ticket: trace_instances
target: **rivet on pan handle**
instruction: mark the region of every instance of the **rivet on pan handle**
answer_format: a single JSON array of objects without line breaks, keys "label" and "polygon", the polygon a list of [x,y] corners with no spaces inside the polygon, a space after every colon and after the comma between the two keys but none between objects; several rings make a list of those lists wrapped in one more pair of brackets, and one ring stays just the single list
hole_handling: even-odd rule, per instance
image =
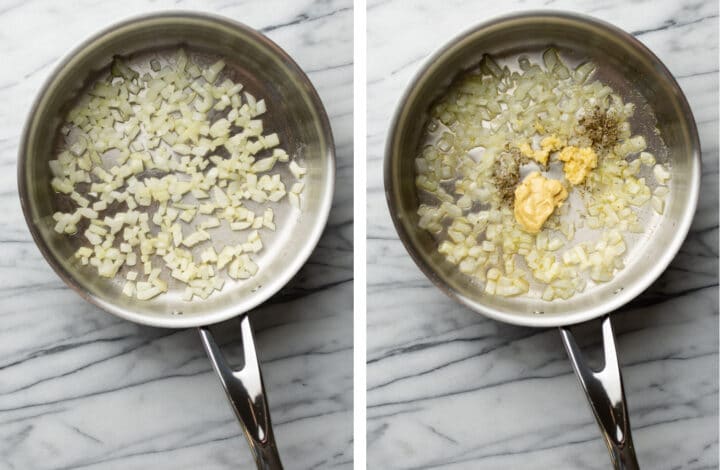
[{"label": "rivet on pan handle", "polygon": [[199,329],[201,340],[214,369],[218,375],[231,405],[242,426],[259,470],[282,470],[282,466],[273,434],[271,421],[260,368],[254,344],[253,334],[248,314],[240,318],[244,364],[240,370],[233,370],[226,360],[210,331],[206,326]]},{"label": "rivet on pan handle", "polygon": [[583,359],[581,351],[571,333],[567,327],[560,327],[561,336],[574,370],[585,393],[605,440],[616,470],[638,470],[639,468],[632,440],[630,425],[626,404],[613,331],[610,316],[606,314],[602,321],[604,360],[604,367],[598,371],[591,369]]}]

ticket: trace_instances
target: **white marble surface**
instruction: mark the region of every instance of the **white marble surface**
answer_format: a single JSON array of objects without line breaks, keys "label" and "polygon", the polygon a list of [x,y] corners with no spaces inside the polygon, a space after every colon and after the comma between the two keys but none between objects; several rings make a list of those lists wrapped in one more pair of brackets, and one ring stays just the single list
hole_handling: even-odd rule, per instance
[{"label": "white marble surface", "polygon": [[[642,469],[718,469],[718,9],[716,1],[669,0],[628,2],[615,0],[495,1],[426,0],[409,3],[396,0],[369,0],[368,5],[368,273],[368,468],[519,469],[605,469],[610,467],[604,444],[571,370],[556,330],[530,330],[489,321],[446,298],[417,269],[398,240],[387,211],[382,188],[382,154],[390,116],[406,84],[425,56],[463,29],[497,15],[525,9],[549,8],[583,12],[609,21],[634,34],[660,56],[673,73],[688,96],[699,127],[703,151],[702,196],[691,234],[671,267],[650,290],[614,317],[637,450]],[[599,350],[597,330],[580,333],[587,342],[594,338],[593,350]]]},{"label": "white marble surface", "polygon": [[[252,315],[278,442],[288,468],[352,468],[352,2],[348,0],[315,1],[139,1],[98,1],[4,0],[0,2],[0,52],[4,65],[0,70],[0,204],[4,216],[0,220],[0,469],[217,469],[254,468],[244,439],[194,332],[154,329],[135,325],[98,310],[67,289],[42,258],[26,229],[17,196],[15,172],[17,148],[22,125],[32,100],[57,59],[95,31],[127,16],[165,9],[195,9],[216,12],[263,30],[299,62],[320,92],[331,119],[338,150],[337,189],[328,229],[309,263],[282,294]],[[216,329],[232,331],[231,324]]]}]

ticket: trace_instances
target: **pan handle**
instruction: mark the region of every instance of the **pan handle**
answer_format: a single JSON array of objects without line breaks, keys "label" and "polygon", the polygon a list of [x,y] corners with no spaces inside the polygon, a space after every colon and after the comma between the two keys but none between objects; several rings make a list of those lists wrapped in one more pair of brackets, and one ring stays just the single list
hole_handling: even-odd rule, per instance
[{"label": "pan handle", "polygon": [[240,320],[244,361],[243,368],[234,371],[228,363],[210,331],[207,327],[198,328],[203,345],[215,371],[218,375],[232,408],[241,424],[245,435],[252,451],[259,470],[283,470],[273,433],[271,421],[260,368],[254,344],[253,334],[248,315],[244,315]]},{"label": "pan handle", "polygon": [[570,331],[567,327],[560,327],[561,337],[574,370],[585,393],[602,433],[616,470],[638,470],[639,468],[633,444],[622,380],[610,316],[606,315],[602,321],[603,346],[604,350],[604,365],[601,370],[595,371],[588,366],[583,357],[579,347]]}]

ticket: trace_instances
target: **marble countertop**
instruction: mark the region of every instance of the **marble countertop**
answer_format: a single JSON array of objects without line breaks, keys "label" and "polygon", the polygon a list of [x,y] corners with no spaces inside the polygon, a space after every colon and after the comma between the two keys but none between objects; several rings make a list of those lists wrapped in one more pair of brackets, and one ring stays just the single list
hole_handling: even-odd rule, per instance
[{"label": "marble countertop", "polygon": [[[285,290],[252,315],[278,444],[288,468],[352,468],[352,75],[352,4],[351,0],[305,1],[143,1],[139,0],[56,2],[50,0],[0,1],[0,53],[4,59],[0,75],[0,203],[3,210],[0,227],[0,469],[216,469],[255,468],[243,436],[194,331],[154,329],[129,323],[91,306],[66,287],[45,262],[32,241],[23,219],[16,189],[16,154],[22,126],[31,102],[58,59],[85,38],[113,22],[140,13],[170,9],[202,10],[227,16],[264,31],[299,62],[317,88],[329,113],[338,150],[336,195],[327,230],[310,261]],[[232,333],[236,324],[219,325],[215,331]],[[228,354],[233,357],[237,343],[230,341]]]},{"label": "marble countertop", "polygon": [[[368,187],[368,354],[368,467],[388,469],[540,469],[610,469],[606,449],[562,347],[557,330],[534,330],[493,322],[453,302],[432,285],[410,259],[393,229],[383,194],[382,161],[384,144],[391,114],[404,88],[425,57],[463,29],[494,16],[529,9],[562,9],[590,14],[618,25],[650,47],[677,77],[692,106],[700,133],[703,155],[702,195],[689,237],[671,267],[646,293],[613,317],[640,465],[649,469],[718,469],[718,9],[716,1],[638,1],[509,0],[502,2],[445,1],[421,0],[410,4],[397,0],[368,0]],[[581,344],[598,351],[599,329],[580,330]]]}]

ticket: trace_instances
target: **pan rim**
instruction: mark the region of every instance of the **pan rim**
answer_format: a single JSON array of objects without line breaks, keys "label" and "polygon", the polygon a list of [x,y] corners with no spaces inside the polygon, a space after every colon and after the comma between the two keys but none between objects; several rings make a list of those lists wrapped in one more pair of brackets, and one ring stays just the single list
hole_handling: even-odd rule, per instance
[{"label": "pan rim", "polygon": [[[470,27],[446,42],[428,56],[409,80],[395,108],[385,143],[383,167],[386,203],[395,229],[404,247],[423,274],[437,287],[449,297],[474,311],[492,319],[513,325],[540,328],[568,326],[592,320],[615,311],[639,295],[658,279],[676,256],[688,234],[697,208],[701,177],[701,150],[696,122],[686,97],[675,78],[662,61],[646,46],[632,35],[612,24],[587,15],[557,10],[530,10],[520,13],[502,15]],[[399,132],[402,118],[408,102],[419,83],[432,68],[434,63],[442,59],[467,37],[481,34],[485,31],[517,21],[531,19],[540,22],[544,20],[568,20],[591,27],[602,29],[626,43],[653,63],[662,79],[666,80],[676,95],[688,129],[690,143],[693,149],[690,188],[685,209],[691,216],[682,218],[675,230],[675,234],[663,255],[648,273],[637,281],[627,286],[619,293],[585,310],[554,316],[530,315],[500,310],[463,295],[451,287],[425,260],[413,243],[402,222],[397,201],[393,194],[393,164],[396,158],[393,151]]]},{"label": "pan rim", "polygon": [[[185,328],[207,326],[246,314],[266,301],[280,290],[299,272],[314,251],[326,227],[332,205],[335,184],[336,164],[335,145],[328,114],[316,89],[305,72],[285,50],[261,32],[245,24],[220,15],[200,11],[184,10],[168,10],[130,16],[103,28],[78,44],[58,60],[36,94],[24,124],[18,149],[17,168],[18,193],[24,218],[34,242],[47,262],[64,283],[84,299],[105,311],[129,321],[148,326],[168,328]],[[306,243],[296,254],[286,268],[279,273],[273,283],[254,292],[241,311],[232,307],[193,316],[155,316],[129,311],[89,293],[70,271],[63,267],[50,250],[32,219],[32,203],[26,182],[25,166],[30,135],[38,120],[34,118],[55,81],[55,77],[69,66],[75,57],[92,46],[97,41],[119,30],[130,27],[138,29],[156,20],[200,20],[214,23],[230,29],[239,30],[251,37],[279,59],[297,79],[300,86],[304,88],[313,109],[317,115],[319,128],[326,143],[327,163],[323,171],[326,176],[319,210],[311,220],[312,226]]]}]

